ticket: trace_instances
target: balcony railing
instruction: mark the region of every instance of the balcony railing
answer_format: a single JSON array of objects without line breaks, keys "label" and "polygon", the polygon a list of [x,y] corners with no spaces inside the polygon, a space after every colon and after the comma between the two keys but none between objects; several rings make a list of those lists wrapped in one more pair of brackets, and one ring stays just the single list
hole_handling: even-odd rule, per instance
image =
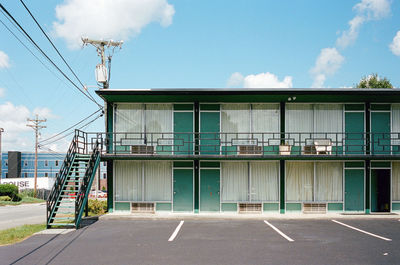
[{"label": "balcony railing", "polygon": [[79,145],[83,152],[89,151],[96,142],[100,143],[99,149],[103,155],[162,156],[224,156],[228,157],[235,156],[305,156],[309,155],[330,156],[391,155],[400,156],[400,133],[330,133],[325,132],[311,133],[302,132],[270,133],[228,133],[224,132],[188,133],[138,133],[134,132],[114,133],[89,133],[78,131],[80,141]]}]

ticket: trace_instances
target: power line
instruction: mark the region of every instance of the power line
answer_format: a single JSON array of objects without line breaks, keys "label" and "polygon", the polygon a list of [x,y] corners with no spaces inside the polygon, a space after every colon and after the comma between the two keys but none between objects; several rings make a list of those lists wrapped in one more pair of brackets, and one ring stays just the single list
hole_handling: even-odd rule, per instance
[{"label": "power line", "polygon": [[[82,87],[86,87],[85,86],[81,81],[76,74],[72,69],[65,59],[61,54],[52,41],[45,32],[41,26],[28,8],[23,1],[24,0],[20,0],[20,1],[32,18],[41,31],[45,36],[57,53],[61,58],[68,68],[78,81],[81,85]],[[87,91],[90,96],[93,100],[94,101],[96,101],[91,94]]]},{"label": "power line", "polygon": [[85,118],[78,122],[66,129],[57,134],[50,137],[39,142],[39,144],[43,144],[41,143],[46,142],[57,137],[58,136],[71,129],[80,124],[94,115],[100,111],[102,110],[98,110],[96,111]]},{"label": "power line", "polygon": [[40,52],[62,75],[75,87],[85,96],[90,100],[95,103],[98,107],[102,108],[103,107],[89,96],[66,75],[47,55],[39,46],[16,20],[1,3],[0,6],[0,7],[13,21],[23,32],[29,39]]}]

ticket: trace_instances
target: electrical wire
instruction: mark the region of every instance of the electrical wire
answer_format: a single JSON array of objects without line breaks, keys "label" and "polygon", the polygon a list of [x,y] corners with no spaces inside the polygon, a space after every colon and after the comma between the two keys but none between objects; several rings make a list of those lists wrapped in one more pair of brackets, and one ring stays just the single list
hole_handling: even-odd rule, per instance
[{"label": "electrical wire", "polygon": [[48,56],[39,46],[16,20],[1,3],[0,7],[13,21],[23,32],[29,39],[44,57],[61,73],[71,84],[75,87],[86,97],[93,102],[100,108],[102,108],[102,106],[94,100],[87,94],[78,86],[61,70]]},{"label": "electrical wire", "polygon": [[101,111],[102,110],[98,110],[94,112],[85,118],[78,122],[66,129],[57,134],[50,137],[39,142],[39,144],[41,144],[57,137],[70,130],[76,126],[80,124],[91,117],[97,113]]},{"label": "electrical wire", "polygon": [[[20,0],[20,1],[27,11],[34,21],[41,31],[45,36],[57,53],[66,65],[71,72],[75,77],[81,85],[82,87],[86,87],[85,86],[81,81],[73,70],[62,55],[61,54],[57,48],[38,22],[29,9],[22,0]],[[94,101],[97,103],[97,102],[89,92],[90,91],[87,91],[89,95],[92,99]]]}]

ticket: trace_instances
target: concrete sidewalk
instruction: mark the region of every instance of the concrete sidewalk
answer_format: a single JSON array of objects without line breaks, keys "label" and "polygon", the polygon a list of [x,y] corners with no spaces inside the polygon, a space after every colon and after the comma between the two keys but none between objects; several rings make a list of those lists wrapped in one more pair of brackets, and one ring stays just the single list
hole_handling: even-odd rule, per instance
[{"label": "concrete sidewalk", "polygon": [[243,220],[253,220],[276,219],[284,220],[299,219],[349,219],[400,219],[400,215],[396,213],[374,214],[357,214],[359,213],[351,214],[336,213],[316,214],[292,213],[278,214],[280,213],[254,214],[221,213],[201,213],[197,214],[193,213],[157,213],[153,214],[143,213],[128,214],[121,212],[115,212],[113,213],[109,213],[99,217],[99,218],[104,220],[121,219],[127,219],[138,220],[142,219],[161,220],[163,219],[168,220],[178,220],[182,219],[197,220],[216,220],[220,219]]}]

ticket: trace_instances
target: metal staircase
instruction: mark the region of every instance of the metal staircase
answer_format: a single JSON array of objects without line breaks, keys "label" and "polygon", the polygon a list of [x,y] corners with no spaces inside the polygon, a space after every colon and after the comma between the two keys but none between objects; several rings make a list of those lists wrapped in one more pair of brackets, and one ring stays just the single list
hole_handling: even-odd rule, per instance
[{"label": "metal staircase", "polygon": [[86,142],[84,132],[76,130],[75,135],[71,143],[64,161],[58,176],[55,181],[54,185],[47,199],[47,228],[56,227],[69,227],[78,229],[80,224],[85,206],[87,207],[88,198],[96,170],[100,162],[100,156],[99,145],[97,142],[91,145],[91,149],[89,152],[89,147]]}]

